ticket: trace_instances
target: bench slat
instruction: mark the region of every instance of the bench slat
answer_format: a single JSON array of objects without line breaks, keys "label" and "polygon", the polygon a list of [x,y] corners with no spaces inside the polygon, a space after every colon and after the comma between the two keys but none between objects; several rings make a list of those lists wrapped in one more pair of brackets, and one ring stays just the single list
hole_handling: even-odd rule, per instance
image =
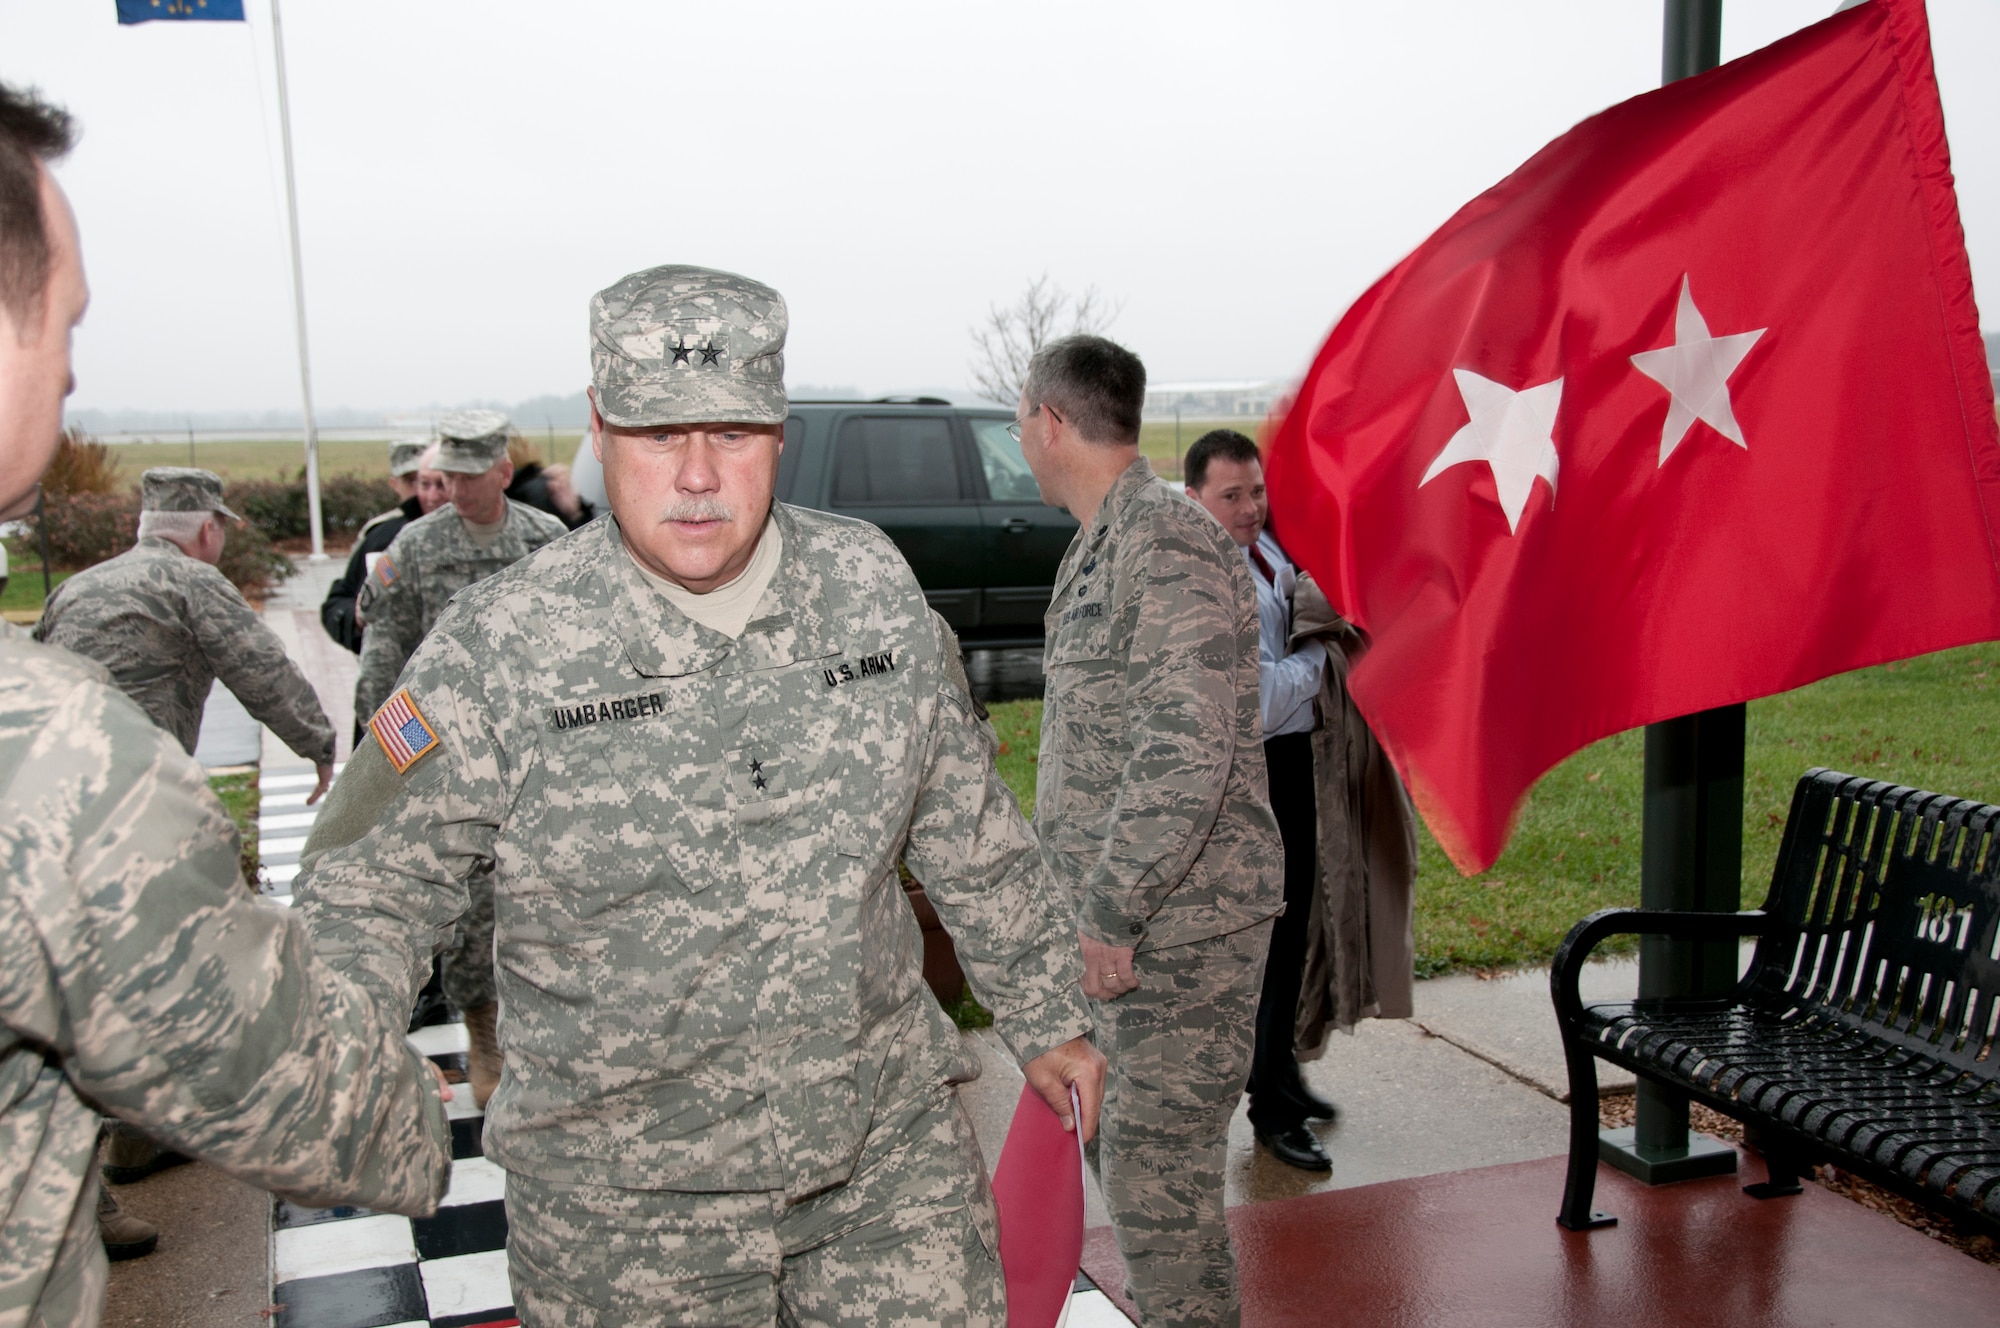
[{"label": "bench slat", "polygon": [[[1562,1221],[1586,1226],[1595,1159],[1580,1155],[1594,1137],[1594,1056],[1689,1092],[1765,1131],[1773,1147],[1829,1157],[1934,1207],[1989,1219],[2000,1217],[2000,842],[2000,807],[1815,769],[1796,786],[1768,899],[1759,913],[1699,921],[1633,910],[1585,919],[1565,943],[1551,978],[1572,1070],[1572,1157]],[[1583,1006],[1575,994],[1575,975],[1591,945],[1629,920],[1629,929],[1705,937],[1734,924],[1759,938],[1734,1002],[1653,1000]]]}]

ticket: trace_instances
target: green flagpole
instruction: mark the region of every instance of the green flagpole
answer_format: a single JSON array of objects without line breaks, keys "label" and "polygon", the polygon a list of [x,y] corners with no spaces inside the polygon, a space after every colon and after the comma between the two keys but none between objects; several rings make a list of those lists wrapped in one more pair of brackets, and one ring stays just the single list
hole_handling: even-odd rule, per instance
[{"label": "green flagpole", "polygon": [[[1687,911],[1735,911],[1740,907],[1744,768],[1745,706],[1736,704],[1652,724],[1645,732],[1641,907]],[[1632,1128],[1601,1132],[1600,1158],[1649,1184],[1734,1172],[1736,1151],[1723,1141],[1690,1132],[1688,1097],[1640,1078],[1637,1086],[1636,1123]],[[1726,992],[1736,980],[1736,946],[1644,937],[1640,946],[1639,997],[1685,996]],[[1722,0],[1664,0],[1662,85],[1714,68],[1720,61]]]}]

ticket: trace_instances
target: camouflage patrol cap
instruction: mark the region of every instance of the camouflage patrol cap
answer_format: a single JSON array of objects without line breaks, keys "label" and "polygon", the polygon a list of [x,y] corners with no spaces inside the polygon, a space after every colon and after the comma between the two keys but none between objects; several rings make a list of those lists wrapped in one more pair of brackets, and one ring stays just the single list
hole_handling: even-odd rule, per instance
[{"label": "camouflage patrol cap", "polygon": [[694,266],[666,265],[632,274],[593,297],[590,313],[592,376],[599,411],[608,423],[623,427],[728,422],[780,424],[787,418],[783,352],[789,316],[782,296],[768,286],[734,274]]},{"label": "camouflage patrol cap", "polygon": [[483,474],[506,456],[510,423],[505,413],[492,410],[469,410],[447,414],[438,419],[439,440],[434,468],[439,471],[463,474]]},{"label": "camouflage patrol cap", "polygon": [[389,447],[390,455],[390,475],[397,477],[412,474],[418,470],[424,454],[430,446],[429,442],[404,440],[392,442]]},{"label": "camouflage patrol cap", "polygon": [[234,521],[242,522],[241,518],[223,503],[223,482],[217,474],[204,469],[177,467],[158,467],[143,472],[141,483],[141,510],[159,512],[216,512]]}]

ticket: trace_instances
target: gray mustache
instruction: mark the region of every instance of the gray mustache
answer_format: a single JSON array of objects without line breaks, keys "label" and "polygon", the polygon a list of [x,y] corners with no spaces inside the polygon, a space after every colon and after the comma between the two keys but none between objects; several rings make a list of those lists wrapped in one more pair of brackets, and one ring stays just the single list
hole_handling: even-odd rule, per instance
[{"label": "gray mustache", "polygon": [[721,500],[712,497],[686,499],[663,510],[660,517],[663,522],[730,521],[734,516],[733,510]]}]

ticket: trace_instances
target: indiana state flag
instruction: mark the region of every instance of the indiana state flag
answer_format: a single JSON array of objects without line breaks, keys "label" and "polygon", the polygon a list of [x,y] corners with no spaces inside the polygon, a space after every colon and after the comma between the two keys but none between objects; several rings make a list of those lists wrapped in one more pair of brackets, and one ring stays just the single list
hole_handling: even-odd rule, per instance
[{"label": "indiana state flag", "polygon": [[156,20],[184,20],[244,21],[243,0],[116,0],[119,24],[135,24]]}]

